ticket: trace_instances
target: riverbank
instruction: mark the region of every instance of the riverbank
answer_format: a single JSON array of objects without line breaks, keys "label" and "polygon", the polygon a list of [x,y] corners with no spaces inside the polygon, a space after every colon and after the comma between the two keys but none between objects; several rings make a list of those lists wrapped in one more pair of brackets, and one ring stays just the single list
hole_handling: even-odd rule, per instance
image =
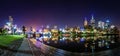
[{"label": "riverbank", "polygon": [[19,35],[0,35],[0,56],[2,56],[11,55],[9,56],[13,55],[13,53],[17,52],[17,51],[23,40],[23,37],[25,36]]},{"label": "riverbank", "polygon": [[[120,42],[114,42],[114,43],[112,43],[110,42],[109,44],[108,42],[104,42],[104,41],[95,41],[94,43],[91,42],[91,43],[90,42],[87,42],[87,43],[90,43],[87,45],[87,47],[85,46],[86,45],[86,42],[83,41],[82,42],[80,41],[80,42],[76,42],[77,41],[69,42],[69,41],[66,41],[64,40],[64,41],[48,41],[48,42],[43,41],[44,44],[60,49],[62,49],[67,51],[70,51],[70,52],[78,52],[78,53],[82,53],[82,52],[99,52],[99,51],[109,50],[109,49],[114,49],[114,48],[120,47],[119,43],[120,44]],[[38,40],[39,41],[39,40]],[[99,43],[100,42],[100,43]],[[95,44],[94,44],[95,43]]]}]

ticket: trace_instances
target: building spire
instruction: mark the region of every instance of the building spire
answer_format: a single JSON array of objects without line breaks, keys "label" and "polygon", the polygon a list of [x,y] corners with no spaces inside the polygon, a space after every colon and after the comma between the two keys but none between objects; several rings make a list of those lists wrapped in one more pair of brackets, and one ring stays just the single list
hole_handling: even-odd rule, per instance
[{"label": "building spire", "polygon": [[9,16],[9,21],[11,28],[13,24],[13,20],[12,16]]},{"label": "building spire", "polygon": [[95,21],[93,13],[91,16],[91,25],[94,29],[95,25]]},{"label": "building spire", "polygon": [[89,25],[88,24],[87,18],[85,16],[84,25],[85,26]]},{"label": "building spire", "polygon": [[91,17],[92,15],[92,19],[94,19],[94,15],[92,13]]},{"label": "building spire", "polygon": [[9,21],[12,22],[13,22],[13,20],[12,16],[9,16]]},{"label": "building spire", "polygon": [[93,14],[91,16],[91,24],[94,24],[95,22],[95,20]]}]

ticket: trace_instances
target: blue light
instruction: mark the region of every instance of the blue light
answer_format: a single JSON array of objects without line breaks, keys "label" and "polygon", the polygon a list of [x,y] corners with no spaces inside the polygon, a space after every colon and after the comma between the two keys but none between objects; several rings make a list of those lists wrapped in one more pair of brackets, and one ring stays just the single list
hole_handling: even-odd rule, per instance
[{"label": "blue light", "polygon": [[80,28],[81,31],[85,31],[84,30],[83,26],[82,28]]},{"label": "blue light", "polygon": [[12,24],[9,22],[5,23],[9,26]]},{"label": "blue light", "polygon": [[81,43],[82,42],[86,40],[83,38],[80,39]]},{"label": "blue light", "polygon": [[108,44],[107,48],[110,48]]},{"label": "blue light", "polygon": [[111,21],[107,20],[105,21],[108,23]]}]

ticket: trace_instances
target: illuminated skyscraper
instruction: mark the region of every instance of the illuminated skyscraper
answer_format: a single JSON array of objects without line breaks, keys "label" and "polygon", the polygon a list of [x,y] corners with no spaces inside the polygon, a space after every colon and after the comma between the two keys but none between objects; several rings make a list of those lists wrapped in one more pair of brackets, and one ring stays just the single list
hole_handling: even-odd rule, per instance
[{"label": "illuminated skyscraper", "polygon": [[105,22],[101,22],[103,23],[101,25],[103,30],[105,27]]},{"label": "illuminated skyscraper", "polygon": [[48,25],[45,27],[48,29],[51,27]]},{"label": "illuminated skyscraper", "polygon": [[16,33],[14,31],[13,19],[12,16],[9,16],[9,20],[12,33],[12,34]]},{"label": "illuminated skyscraper", "polygon": [[104,29],[105,23],[101,21],[98,21],[98,27],[102,29]]},{"label": "illuminated skyscraper", "polygon": [[101,28],[102,26],[102,21],[98,21],[98,27]]},{"label": "illuminated skyscraper", "polygon": [[108,20],[106,20],[105,27],[106,29],[110,27],[110,21]]},{"label": "illuminated skyscraper", "polygon": [[84,27],[88,26],[88,22],[86,16],[84,22]]},{"label": "illuminated skyscraper", "polygon": [[13,24],[13,20],[12,16],[9,16],[9,20],[10,26],[11,28]]},{"label": "illuminated skyscraper", "polygon": [[16,29],[16,25],[14,26],[13,24],[13,20],[12,16],[9,16],[9,20],[4,27],[5,28],[9,30],[8,33],[13,33],[13,35],[15,31],[13,30]]},{"label": "illuminated skyscraper", "polygon": [[92,27],[95,28],[95,20],[93,14],[92,17],[90,21]]}]

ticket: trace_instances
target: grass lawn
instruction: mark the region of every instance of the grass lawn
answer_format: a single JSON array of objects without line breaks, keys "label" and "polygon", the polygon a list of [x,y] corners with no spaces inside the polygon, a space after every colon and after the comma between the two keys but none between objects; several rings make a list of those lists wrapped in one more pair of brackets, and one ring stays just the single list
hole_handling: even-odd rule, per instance
[{"label": "grass lawn", "polygon": [[0,46],[5,46],[6,47],[12,43],[14,43],[12,42],[20,39],[24,37],[23,35],[0,35]]}]

